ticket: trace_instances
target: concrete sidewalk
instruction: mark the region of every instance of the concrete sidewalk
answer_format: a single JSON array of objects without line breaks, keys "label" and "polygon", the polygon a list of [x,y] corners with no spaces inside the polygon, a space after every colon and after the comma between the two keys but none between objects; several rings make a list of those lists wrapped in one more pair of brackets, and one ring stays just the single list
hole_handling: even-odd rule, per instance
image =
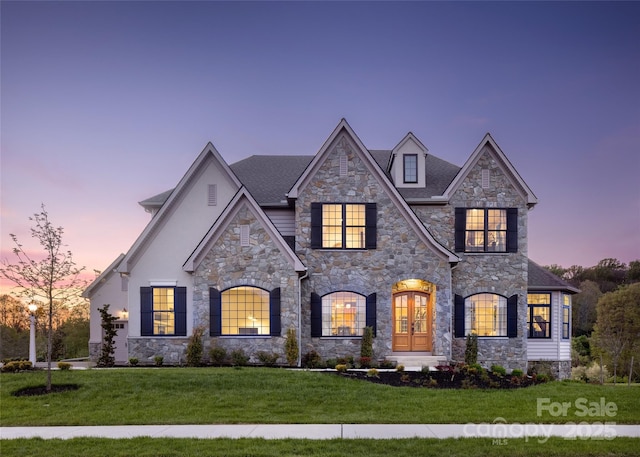
[{"label": "concrete sidewalk", "polygon": [[640,425],[618,425],[598,423],[590,424],[526,424],[489,423],[485,424],[271,424],[215,425],[143,425],[97,426],[21,427],[0,427],[0,439],[32,438],[55,439],[67,439],[80,437],[123,438],[145,437],[162,438],[194,438],[209,439],[213,438],[316,439],[351,439],[362,438],[371,439],[434,438],[491,438],[495,439],[516,438],[534,438],[542,440],[549,437],[559,437],[569,439],[613,439],[617,437],[629,437],[640,438]]}]

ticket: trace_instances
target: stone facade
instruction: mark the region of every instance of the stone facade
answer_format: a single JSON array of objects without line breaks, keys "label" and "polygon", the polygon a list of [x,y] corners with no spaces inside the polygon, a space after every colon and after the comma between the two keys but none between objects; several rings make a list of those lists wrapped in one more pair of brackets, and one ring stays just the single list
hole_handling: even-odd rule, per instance
[{"label": "stone facade", "polygon": [[[204,241],[194,235],[193,246],[199,254],[188,259],[199,259],[187,271],[193,270],[188,288],[187,316],[190,328],[203,327],[205,360],[212,345],[221,346],[229,352],[240,348],[255,362],[259,351],[279,354],[279,363],[285,363],[285,336],[288,329],[296,329],[302,354],[315,350],[325,359],[360,355],[361,338],[349,336],[312,336],[311,296],[315,294],[321,297],[334,292],[353,292],[365,297],[376,296],[376,336],[374,340],[374,354],[377,359],[394,356],[393,302],[394,291],[416,280],[415,284],[428,284],[431,331],[430,352],[440,360],[464,361],[465,336],[454,336],[454,297],[488,293],[509,297],[517,296],[517,336],[480,337],[478,343],[478,362],[487,367],[497,363],[508,369],[527,369],[527,299],[528,277],[527,226],[529,205],[535,204],[535,197],[510,167],[490,136],[472,156],[474,162],[462,169],[465,175],[455,186],[432,198],[427,194],[403,200],[399,193],[408,189],[394,189],[383,171],[348,128],[337,129],[331,140],[295,182],[295,195],[261,201],[265,208],[278,210],[287,239],[295,232],[293,252],[285,246],[283,239],[256,203],[259,199],[250,198],[248,185],[237,193],[247,192],[224,211]],[[246,335],[210,336],[210,288],[222,292],[238,286],[251,286],[267,291],[280,290],[280,335]],[[352,204],[376,204],[376,249],[319,249],[312,246],[312,203]],[[460,261],[453,256],[455,249],[456,208],[517,208],[517,252],[479,253],[455,252]],[[189,335],[180,337],[129,337],[129,356],[138,358],[141,364],[152,364],[154,357],[162,355],[166,364],[184,364]],[[554,375],[562,379],[570,374],[570,361],[554,361]],[[90,348],[92,358],[98,358],[99,344]],[[240,241],[247,226],[249,235],[247,246]],[[133,313],[139,312],[133,302],[128,306]],[[198,251],[203,246],[204,242],[209,252]],[[426,179],[435,174],[426,170]]]},{"label": "stone facade", "polygon": [[[252,361],[256,361],[255,356],[260,351],[280,354],[280,364],[286,360],[284,350],[286,332],[288,328],[298,329],[298,275],[262,223],[250,209],[248,204],[244,204],[230,221],[209,252],[194,273],[194,286],[193,311],[194,327],[201,326],[205,328],[203,340],[206,356],[209,348],[213,345],[224,347],[228,353],[236,349],[243,349],[246,355],[253,357]],[[214,288],[221,291],[238,286],[252,286],[268,291],[281,288],[281,336],[275,336],[209,337],[209,289]],[[249,246],[241,246],[240,237],[240,228],[243,224],[249,227]]]},{"label": "stone facade", "polygon": [[[518,294],[518,338],[496,337],[480,337],[478,344],[478,359],[486,368],[493,364],[501,365],[508,369],[527,369],[526,327],[527,315],[527,218],[528,208],[521,192],[505,174],[489,145],[486,145],[475,164],[452,197],[448,205],[414,207],[415,211],[432,233],[436,234],[438,241],[451,250],[455,250],[454,235],[454,211],[455,207],[472,208],[518,208],[518,250],[514,253],[483,254],[457,252],[461,260],[453,272],[453,293],[464,297],[483,292],[498,294],[507,297]],[[465,338],[452,338],[452,360],[464,361]],[[488,169],[490,178],[488,187],[482,187],[482,169]]]},{"label": "stone facade", "polygon": [[[365,296],[375,292],[377,296],[377,335],[374,342],[374,353],[377,358],[384,358],[392,353],[392,288],[397,282],[409,279],[422,279],[434,284],[436,289],[436,307],[432,310],[435,330],[433,334],[433,353],[450,359],[451,335],[451,269],[447,259],[432,246],[428,246],[407,221],[407,217],[391,199],[388,193],[355,150],[355,145],[344,135],[338,137],[325,160],[298,196],[296,203],[296,252],[302,261],[309,269],[309,279],[303,283],[303,294],[302,334],[304,343],[303,352],[314,349],[327,359],[350,355],[359,356],[360,338],[328,337],[312,338],[310,334],[311,320],[309,298],[312,292],[321,296],[331,292],[352,291]],[[375,202],[377,206],[377,248],[373,250],[346,250],[312,249],[310,245],[311,231],[311,219],[310,208],[312,202],[331,203],[362,203]],[[347,156],[347,176],[340,176],[340,156]]]}]

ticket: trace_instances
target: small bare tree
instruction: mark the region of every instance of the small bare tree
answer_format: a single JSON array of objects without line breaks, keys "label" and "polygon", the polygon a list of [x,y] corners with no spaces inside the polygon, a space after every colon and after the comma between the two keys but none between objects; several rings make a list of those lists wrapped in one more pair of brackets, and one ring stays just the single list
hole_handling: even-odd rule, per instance
[{"label": "small bare tree", "polygon": [[47,391],[51,392],[51,361],[53,337],[54,303],[64,303],[71,299],[77,298],[80,292],[88,283],[79,277],[84,268],[78,268],[73,260],[71,252],[64,250],[62,239],[63,231],[62,227],[55,228],[49,220],[48,214],[43,203],[41,211],[28,219],[36,224],[31,229],[31,237],[37,239],[43,252],[42,259],[37,260],[30,255],[28,250],[19,242],[16,235],[10,234],[15,245],[13,252],[17,258],[16,263],[10,263],[4,259],[0,270],[0,274],[18,286],[20,294],[32,300],[39,299],[44,301],[48,307],[47,314],[48,321],[47,328],[48,337],[47,350]]}]

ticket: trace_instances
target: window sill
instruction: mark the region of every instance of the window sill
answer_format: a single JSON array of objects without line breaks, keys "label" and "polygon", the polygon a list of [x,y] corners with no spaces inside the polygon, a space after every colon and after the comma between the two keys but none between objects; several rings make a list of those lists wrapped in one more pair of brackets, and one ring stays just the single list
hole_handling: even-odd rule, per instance
[{"label": "window sill", "polygon": [[357,335],[349,336],[337,336],[329,335],[327,336],[323,336],[319,337],[320,339],[333,340],[356,339],[362,339],[362,336]]}]

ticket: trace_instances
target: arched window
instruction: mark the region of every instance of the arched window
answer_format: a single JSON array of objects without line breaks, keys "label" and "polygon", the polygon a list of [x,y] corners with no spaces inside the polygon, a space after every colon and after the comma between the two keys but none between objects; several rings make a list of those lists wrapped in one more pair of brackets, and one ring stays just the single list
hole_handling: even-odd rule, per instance
[{"label": "arched window", "polygon": [[467,333],[474,333],[479,336],[507,336],[507,298],[496,294],[484,293],[469,296],[465,300],[465,328]]},{"label": "arched window", "polygon": [[366,325],[366,297],[362,295],[352,292],[333,292],[322,297],[322,336],[361,336]]},{"label": "arched window", "polygon": [[270,335],[270,293],[257,287],[245,286],[241,286],[228,289],[221,293],[221,335]]}]

